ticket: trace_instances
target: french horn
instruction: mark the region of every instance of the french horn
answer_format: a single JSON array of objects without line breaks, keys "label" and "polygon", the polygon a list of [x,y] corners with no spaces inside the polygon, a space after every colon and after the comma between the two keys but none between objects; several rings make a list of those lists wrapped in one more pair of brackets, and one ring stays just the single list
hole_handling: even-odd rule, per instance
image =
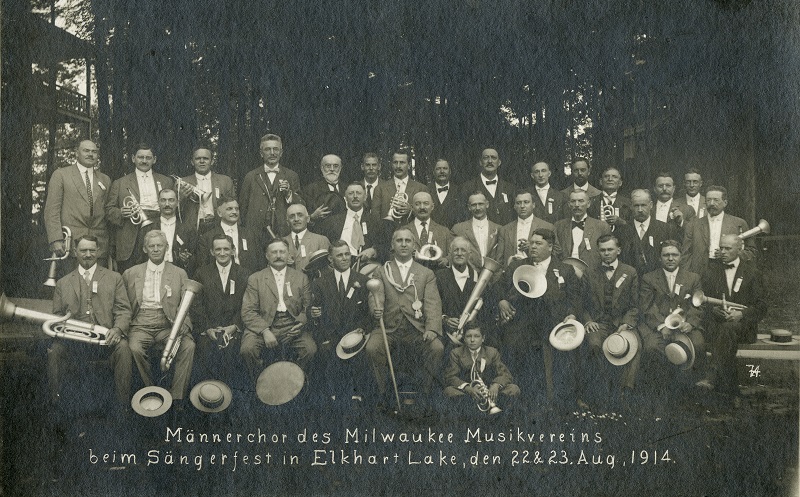
[{"label": "french horn", "polygon": [[41,323],[43,332],[51,337],[67,339],[100,345],[106,345],[106,336],[109,330],[102,326],[70,318],[72,314],[61,316],[28,309],[18,306],[9,300],[3,293],[0,297],[0,320],[4,321],[15,320],[26,320],[37,324]]},{"label": "french horn", "polygon": [[391,207],[389,213],[389,219],[397,219],[401,218],[401,215],[397,213],[397,209],[399,209],[402,204],[407,204],[409,198],[407,193],[398,191],[394,195],[391,201]]},{"label": "french horn", "polygon": [[443,255],[443,250],[438,246],[434,244],[424,244],[420,249],[416,251],[415,258],[418,260],[428,262],[437,262],[441,260]]},{"label": "french horn", "polygon": [[54,252],[51,257],[44,259],[46,261],[51,261],[47,279],[43,284],[44,286],[53,288],[56,286],[57,262],[68,258],[71,250],[72,236],[70,228],[66,226],[62,226],[62,233],[64,236],[63,240],[64,244],[64,254],[61,256],[57,256]]},{"label": "french horn", "polygon": [[179,349],[181,340],[179,333],[187,315],[193,299],[203,288],[199,282],[192,280],[187,280],[184,284],[184,292],[181,299],[178,311],[177,312],[160,361],[160,367],[162,372],[166,372],[170,368]]}]

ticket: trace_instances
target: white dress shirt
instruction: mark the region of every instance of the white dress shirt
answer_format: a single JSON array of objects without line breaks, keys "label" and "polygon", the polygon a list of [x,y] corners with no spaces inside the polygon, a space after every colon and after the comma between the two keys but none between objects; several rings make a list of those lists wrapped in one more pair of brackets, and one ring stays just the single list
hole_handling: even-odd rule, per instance
[{"label": "white dress shirt", "polygon": [[674,291],[675,283],[678,270],[677,267],[674,271],[670,272],[665,269],[663,269],[665,275],[668,283],[668,286],[670,294]]},{"label": "white dress shirt", "polygon": [[[499,177],[497,176],[492,180],[490,180],[481,173],[480,176],[482,182],[484,186],[490,194],[492,198],[495,198],[496,196],[497,187],[499,182]],[[493,184],[487,184],[487,181],[493,181]]]},{"label": "white dress shirt", "polygon": [[715,252],[719,248],[719,244],[721,236],[721,229],[724,213],[724,211],[716,216],[707,215],[709,226],[709,258],[714,258]]},{"label": "white dress shirt", "polygon": [[213,189],[211,179],[211,171],[207,175],[202,175],[195,173],[197,184],[197,188],[203,192],[210,193],[205,200],[206,201],[200,200],[198,216],[199,219],[203,219],[214,216],[213,199]]},{"label": "white dress shirt", "polygon": [[[571,257],[575,258],[579,258],[579,246],[583,241],[585,230],[582,230],[577,227],[573,227],[571,230],[572,239],[573,243],[572,248]],[[585,222],[588,216],[585,214],[581,220]],[[573,217],[570,222],[574,221]]]},{"label": "white dress shirt", "polygon": [[279,170],[280,165],[273,167],[275,168],[269,168],[265,163],[264,165],[264,169],[269,179],[270,183],[274,183],[277,174]]},{"label": "white dress shirt", "polygon": [[395,177],[394,180],[397,192],[405,192],[408,182],[409,177],[407,175],[405,178],[401,179]]},{"label": "white dress shirt", "polygon": [[238,246],[239,242],[238,229],[238,224],[229,225],[221,221],[221,227],[223,231],[226,235],[230,236],[233,241],[234,251],[235,255],[234,260],[238,265],[240,262],[240,256],[239,258],[240,251]]},{"label": "white dress shirt", "polygon": [[220,278],[222,284],[222,288],[225,289],[230,275],[230,270],[232,265],[230,262],[225,266],[221,266],[216,260],[215,262]]},{"label": "white dress shirt", "polygon": [[410,269],[412,263],[412,259],[405,263],[401,263],[401,262],[395,259],[395,261],[399,269],[401,278],[401,282],[405,282]]},{"label": "white dress shirt", "polygon": [[[518,218],[517,221],[517,228],[515,241],[522,239],[528,241],[532,223],[534,216],[532,215],[526,219]],[[526,255],[521,251],[519,249],[519,245],[517,242],[517,254]]]},{"label": "white dress shirt", "polygon": [[87,173],[89,177],[89,183],[88,187],[93,190],[93,178],[94,168],[88,168],[80,164],[76,164],[79,170],[81,178],[84,182]]},{"label": "white dress shirt", "polygon": [[476,239],[481,256],[486,257],[488,250],[488,228],[489,230],[488,217],[481,220],[472,217],[472,227],[473,233]]},{"label": "white dress shirt", "polygon": [[152,210],[159,210],[158,205],[158,194],[153,176],[152,171],[144,172],[138,170],[135,172],[140,194],[139,203],[143,209]]},{"label": "white dress shirt", "polygon": [[350,274],[351,270],[349,267],[345,272],[340,272],[334,268],[334,274],[337,286],[337,290],[341,283],[346,290],[350,278]]},{"label": "white dress shirt", "polygon": [[462,292],[464,290],[465,284],[469,277],[469,266],[465,266],[464,271],[459,273],[455,266],[452,266],[452,270],[455,278],[455,280],[459,287]]},{"label": "white dress shirt", "polygon": [[655,218],[662,222],[669,222],[669,216],[670,210],[672,206],[672,198],[668,202],[664,203],[660,201],[656,201],[656,213]]},{"label": "white dress shirt", "polygon": [[649,228],[651,217],[649,217],[643,222],[635,221],[635,226],[637,230],[637,233],[640,239],[643,239],[644,234],[646,233]]},{"label": "white dress shirt", "polygon": [[[365,180],[365,190],[370,200],[373,198],[375,190],[379,184],[379,179],[377,179],[372,183],[370,183]],[[370,187],[372,188],[367,188]]]},{"label": "white dress shirt", "polygon": [[[354,211],[348,207],[346,210],[346,214],[340,239],[347,242],[352,254],[357,254],[361,247],[354,247],[352,238],[353,226],[356,217],[358,217],[360,223],[363,219],[364,210]],[[363,227],[362,232],[363,234]]]},{"label": "white dress shirt", "polygon": [[733,293],[734,279],[739,265],[741,261],[738,256],[735,260],[730,263],[734,266],[731,268],[725,268],[726,281],[729,295]]},{"label": "white dress shirt", "polygon": [[549,182],[548,184],[541,188],[537,186],[535,187],[537,195],[544,206],[548,205],[547,204],[547,195],[549,191],[550,187]]},{"label": "white dress shirt", "polygon": [[[436,190],[436,194],[438,198],[440,204],[444,203],[445,200],[449,192],[450,183],[449,182],[444,185],[440,185],[436,183],[434,183],[434,187]],[[440,188],[444,188],[447,187],[448,189],[444,191],[439,191]]]},{"label": "white dress shirt", "polygon": [[161,282],[166,262],[162,261],[159,265],[155,265],[152,261],[148,260],[146,268],[142,297],[142,301],[141,308],[150,309],[162,309],[161,298]]},{"label": "white dress shirt", "polygon": [[694,209],[695,214],[699,216],[700,211],[699,213],[700,205],[699,207],[700,195],[698,194],[693,197],[686,195],[686,201],[687,205],[688,205]]}]

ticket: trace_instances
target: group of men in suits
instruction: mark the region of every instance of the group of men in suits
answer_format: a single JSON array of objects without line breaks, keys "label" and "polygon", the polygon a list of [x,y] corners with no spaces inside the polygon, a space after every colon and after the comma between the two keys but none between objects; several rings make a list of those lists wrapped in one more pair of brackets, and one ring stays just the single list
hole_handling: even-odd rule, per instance
[{"label": "group of men in suits", "polygon": [[[322,178],[303,187],[297,174],[282,165],[282,138],[269,134],[260,139],[260,153],[264,164],[246,174],[237,199],[232,178],[212,171],[213,153],[206,145],[192,151],[193,174],[176,181],[153,170],[157,158],[153,147],[140,143],[131,155],[135,171],[113,182],[97,170],[98,146],[86,139],[76,147],[76,163],[52,174],[45,209],[45,224],[53,253],[64,254],[61,225],[72,229],[77,267],[58,283],[53,311],[72,314],[108,327],[119,400],[130,395],[130,380],[122,372],[135,364],[145,385],[153,384],[149,348],[166,340],[189,276],[204,286],[183,326],[171,391],[174,399],[184,399],[190,381],[218,376],[234,382],[238,371],[246,370],[252,383],[268,362],[289,357],[313,376],[349,379],[344,383],[315,380],[317,387],[341,401],[367,382],[357,371],[371,370],[377,398],[388,393],[389,351],[394,349],[419,377],[422,392],[432,392],[434,383],[464,391],[444,369],[444,356],[456,352],[449,339],[488,258],[496,259],[501,269],[491,276],[476,323],[470,323],[473,360],[486,339],[505,355],[510,368],[498,368],[499,386],[512,385],[509,370],[524,379],[522,391],[541,380],[548,399],[564,388],[583,406],[590,373],[608,366],[603,360],[604,343],[612,334],[634,333],[640,346],[616,381],[621,396],[632,389],[641,364],[664,362],[666,347],[682,332],[695,346],[701,386],[735,394],[735,344],[754,340],[754,331],[766,308],[752,240],[737,239],[748,223],[725,212],[728,200],[725,187],[711,186],[701,196],[702,178],[696,169],[685,173],[686,196],[675,197],[673,175],[659,172],[654,183],[655,203],[649,190],[637,189],[627,198],[621,194],[622,176],[615,166],[602,171],[600,190],[589,184],[591,164],[582,158],[572,164],[572,184],[561,191],[550,186],[551,166],[541,161],[530,166],[531,187],[517,188],[501,177],[499,152],[487,147],[479,157],[480,174],[460,185],[452,184],[450,162],[440,158],[434,163],[432,184],[417,183],[409,174],[411,154],[402,150],[392,155],[390,180],[380,180],[381,161],[374,153],[363,155],[363,179],[349,184],[341,183],[342,161],[337,155],[326,154],[319,163]],[[565,357],[548,345],[547,335],[557,324],[575,319],[585,323],[588,337],[580,352]],[[336,357],[338,340],[355,329],[369,335],[360,367]],[[748,306],[746,312],[716,308],[702,313],[689,304],[698,289]],[[514,271],[524,265],[547,286],[537,298],[525,298],[513,280]],[[53,399],[57,399],[66,347],[56,339],[49,350]],[[315,280],[303,271],[314,255],[326,250],[328,265]],[[381,296],[367,292],[366,278],[357,268],[378,263],[371,275],[382,284]],[[681,312],[680,330],[664,329],[666,317]],[[588,269],[578,272],[563,259],[581,259]],[[421,250],[432,244],[442,255],[433,261]],[[704,364],[702,352],[707,344],[713,352],[711,364]],[[104,268],[111,254],[121,275]],[[488,376],[487,385],[494,401],[499,390]]]}]

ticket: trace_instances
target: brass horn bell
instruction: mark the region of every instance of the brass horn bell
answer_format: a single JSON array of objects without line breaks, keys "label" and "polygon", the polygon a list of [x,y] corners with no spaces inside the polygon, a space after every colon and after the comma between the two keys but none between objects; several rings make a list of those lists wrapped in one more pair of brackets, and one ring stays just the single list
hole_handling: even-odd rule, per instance
[{"label": "brass horn bell", "polygon": [[524,296],[532,299],[541,297],[547,291],[547,282],[545,273],[539,270],[535,267],[531,265],[521,265],[513,273],[512,279],[515,289]]}]

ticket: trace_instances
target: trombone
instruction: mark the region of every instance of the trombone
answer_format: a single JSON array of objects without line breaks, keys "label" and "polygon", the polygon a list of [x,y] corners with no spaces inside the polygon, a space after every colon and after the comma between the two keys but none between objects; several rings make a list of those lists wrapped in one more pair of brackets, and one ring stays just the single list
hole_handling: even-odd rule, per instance
[{"label": "trombone", "polygon": [[130,208],[133,212],[130,218],[131,222],[135,225],[141,225],[141,227],[145,227],[153,223],[146,214],[130,188],[128,188],[129,196],[125,197],[122,204],[123,208]]},{"label": "trombone", "polygon": [[66,226],[62,226],[62,233],[64,236],[63,240],[64,244],[64,254],[58,257],[54,251],[51,257],[43,259],[46,261],[51,261],[47,279],[43,284],[45,287],[56,287],[57,263],[60,260],[64,260],[69,257],[71,249],[72,236],[70,228]]}]

